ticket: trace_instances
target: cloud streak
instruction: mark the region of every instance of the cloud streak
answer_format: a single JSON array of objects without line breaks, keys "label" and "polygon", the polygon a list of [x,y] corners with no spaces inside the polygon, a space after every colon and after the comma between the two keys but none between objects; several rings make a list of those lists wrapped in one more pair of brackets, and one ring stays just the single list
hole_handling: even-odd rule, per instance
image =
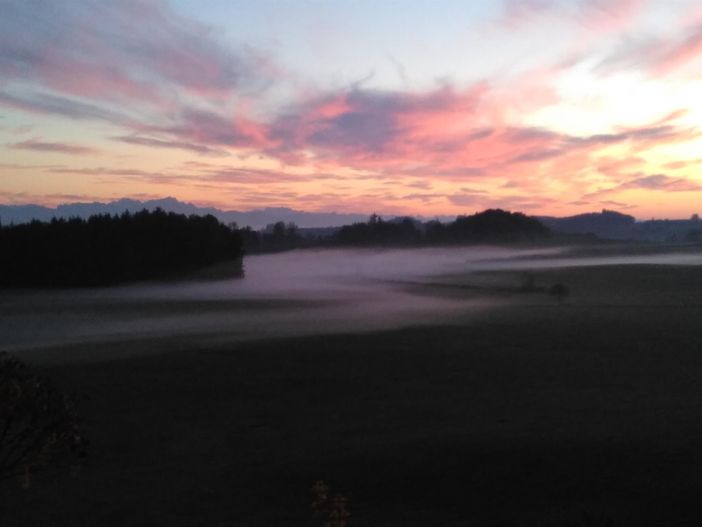
[{"label": "cloud streak", "polygon": [[55,142],[48,142],[35,139],[31,139],[7,145],[11,149],[24,150],[49,153],[56,153],[74,155],[94,155],[99,153],[99,150],[90,147],[72,144]]},{"label": "cloud streak", "polygon": [[40,115],[54,115],[76,120],[99,120],[117,124],[129,123],[130,119],[120,112],[108,109],[97,105],[46,93],[36,92],[26,92],[21,95],[0,91],[0,105]]},{"label": "cloud streak", "polygon": [[607,196],[630,190],[646,190],[664,192],[697,192],[702,191],[702,185],[684,178],[676,178],[668,176],[664,174],[656,174],[650,175],[638,174],[625,181],[612,187],[589,193],[582,197],[583,200],[594,199],[600,199]]},{"label": "cloud streak", "polygon": [[222,156],[227,156],[226,152],[202,145],[183,141],[172,141],[157,139],[155,138],[132,135],[130,136],[117,136],[112,138],[113,140],[128,144],[154,148],[176,149],[190,151],[199,154]]}]

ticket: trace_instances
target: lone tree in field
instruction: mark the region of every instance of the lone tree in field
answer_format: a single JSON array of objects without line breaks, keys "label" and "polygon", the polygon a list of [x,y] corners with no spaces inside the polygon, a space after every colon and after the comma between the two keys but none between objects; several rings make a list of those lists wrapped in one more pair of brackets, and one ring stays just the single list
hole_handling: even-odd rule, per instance
[{"label": "lone tree in field", "polygon": [[83,457],[85,453],[85,441],[78,428],[78,419],[72,399],[52,386],[47,380],[30,373],[22,362],[6,352],[0,352],[0,479],[17,478],[25,488],[31,483],[31,476],[34,471],[65,459]]}]

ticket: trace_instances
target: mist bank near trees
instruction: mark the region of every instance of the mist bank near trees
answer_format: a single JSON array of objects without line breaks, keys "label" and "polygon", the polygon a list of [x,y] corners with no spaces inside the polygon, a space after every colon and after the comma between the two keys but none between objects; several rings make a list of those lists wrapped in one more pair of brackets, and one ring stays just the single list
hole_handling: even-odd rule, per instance
[{"label": "mist bank near trees", "polygon": [[240,259],[243,254],[241,237],[238,231],[221,223],[213,216],[187,216],[158,210],[133,213],[126,212],[120,215],[96,215],[89,218],[55,219],[49,222],[34,221],[26,224],[0,227],[0,286],[62,287],[67,286],[102,286],[138,280],[162,278],[197,269],[223,261]]},{"label": "mist bank near trees", "polygon": [[[334,247],[425,247],[441,245],[497,244],[558,242],[583,242],[610,237],[630,240],[632,229],[642,228],[633,217],[609,211],[560,219],[531,217],[519,212],[491,209],[476,214],[460,216],[449,222],[434,220],[425,222],[409,217],[386,219],[374,214],[366,221],[333,228],[301,229],[293,223],[276,222],[261,230],[224,224],[212,215],[184,215],[157,209],[119,215],[101,214],[87,218],[53,219],[48,222],[35,221],[17,225],[0,225],[0,286],[24,287],[102,286],[141,280],[172,278],[225,261],[240,260],[245,253],[254,254],[305,248]],[[699,242],[702,223],[695,217],[684,223],[688,230],[675,241]]]},{"label": "mist bank near trees", "polygon": [[102,286],[134,281],[173,277],[221,262],[241,259],[245,252],[260,253],[312,247],[406,247],[480,243],[498,244],[546,240],[551,233],[542,223],[521,213],[514,213],[497,209],[459,218],[449,223],[434,221],[423,223],[410,217],[386,221],[374,214],[367,222],[358,222],[318,236],[304,236],[294,224],[279,222],[262,231],[223,224],[211,215],[203,216],[176,214],[158,209],[152,212],[146,210],[133,214],[126,212],[120,215],[96,215],[89,218],[54,219],[49,222],[34,221],[27,224],[0,226],[0,287],[47,287]]},{"label": "mist bank near trees", "polygon": [[[458,216],[454,221],[444,222],[437,220],[425,222],[409,217],[386,219],[373,213],[368,220],[338,227],[309,229],[299,228],[293,223],[276,222],[259,231],[247,226],[240,229],[236,223],[224,224],[213,215],[198,216],[173,213],[158,209],[133,213],[95,215],[88,218],[55,218],[48,222],[35,221],[17,225],[0,225],[0,287],[47,287],[102,286],[135,281],[182,277],[186,274],[225,261],[241,261],[244,254],[266,253],[305,248],[336,247],[420,247],[483,244],[586,242],[602,238],[632,239],[631,233],[643,227],[633,217],[610,211],[564,218],[538,218],[499,209],[491,209],[471,215]],[[681,233],[679,237],[660,241],[700,242],[702,223],[696,216],[675,226]],[[658,226],[648,222],[647,229],[659,234]]]}]

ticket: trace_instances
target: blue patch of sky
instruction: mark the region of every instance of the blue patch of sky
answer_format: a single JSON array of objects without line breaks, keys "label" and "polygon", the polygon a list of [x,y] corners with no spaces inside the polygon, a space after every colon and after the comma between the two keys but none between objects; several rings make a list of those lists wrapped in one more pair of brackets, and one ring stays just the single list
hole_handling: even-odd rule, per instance
[{"label": "blue patch of sky", "polygon": [[474,1],[447,0],[437,1],[418,0],[278,1],[265,0],[245,1],[209,0],[206,4],[193,0],[174,0],[173,5],[185,16],[199,20],[222,32],[234,47],[245,44],[268,52],[284,66],[305,81],[324,87],[334,88],[359,82],[370,88],[401,89],[426,89],[441,80],[468,79],[484,70],[478,62],[491,54],[489,50],[479,49],[479,40],[475,38],[485,25],[499,18],[503,8],[501,3],[492,0]]}]

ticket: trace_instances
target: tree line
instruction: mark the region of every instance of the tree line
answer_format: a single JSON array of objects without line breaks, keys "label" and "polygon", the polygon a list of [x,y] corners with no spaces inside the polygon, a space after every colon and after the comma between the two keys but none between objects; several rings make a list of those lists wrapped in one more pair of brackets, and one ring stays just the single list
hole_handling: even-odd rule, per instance
[{"label": "tree line", "polygon": [[328,246],[410,246],[485,243],[512,243],[544,240],[551,235],[551,231],[537,219],[517,212],[511,212],[498,209],[489,209],[476,214],[459,216],[452,222],[444,223],[437,221],[421,222],[413,218],[405,217],[384,220],[376,214],[370,215],[368,222],[360,222],[340,227],[323,236],[309,235],[305,229],[298,229],[295,224],[279,222],[268,226],[265,230],[258,232],[248,227],[240,230],[247,252],[272,252],[297,248]]},{"label": "tree line", "polygon": [[336,235],[336,241],[342,245],[424,245],[486,243],[511,243],[525,241],[537,241],[545,239],[551,235],[550,230],[537,219],[520,213],[515,213],[498,209],[490,209],[473,215],[458,216],[455,221],[448,223],[433,221],[422,223],[411,218],[401,218],[386,222],[376,215],[371,216],[368,222],[354,224],[342,227]]},{"label": "tree line", "polygon": [[210,265],[221,261],[238,259],[243,255],[242,240],[238,231],[221,223],[213,216],[187,216],[158,210],[119,215],[96,215],[89,218],[55,219],[49,222],[34,221],[28,224],[0,226],[0,286],[98,286],[138,280],[161,278]]},{"label": "tree line", "polygon": [[493,208],[473,215],[458,217],[451,223],[432,221],[423,223],[411,218],[384,219],[374,214],[367,221],[344,226],[336,230],[331,236],[315,237],[304,236],[295,224],[279,222],[260,232],[247,227],[239,229],[236,225],[225,225],[212,216],[187,216],[157,209],[152,212],[146,210],[133,214],[126,212],[121,215],[96,215],[89,218],[55,219],[49,222],[34,221],[27,224],[0,226],[0,286],[43,287],[98,286],[173,276],[224,261],[241,259],[244,253],[273,252],[299,248],[333,246],[413,246],[481,243],[507,243],[544,240],[551,232],[537,218]]}]

